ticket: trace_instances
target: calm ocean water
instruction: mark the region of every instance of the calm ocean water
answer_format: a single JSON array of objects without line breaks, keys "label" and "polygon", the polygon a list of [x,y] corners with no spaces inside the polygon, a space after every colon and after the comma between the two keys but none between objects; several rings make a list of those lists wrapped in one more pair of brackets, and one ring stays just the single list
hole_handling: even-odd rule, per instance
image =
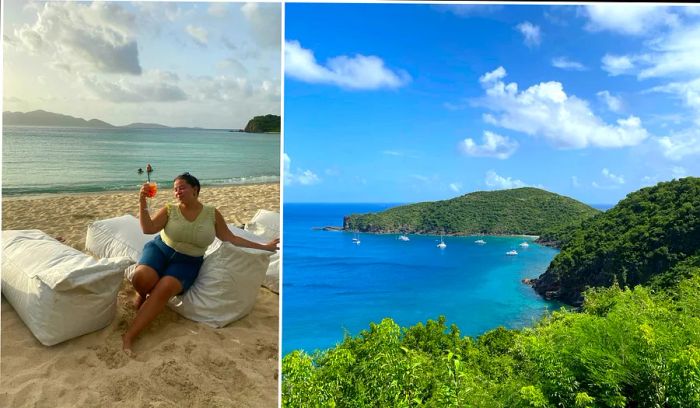
[{"label": "calm ocean water", "polygon": [[7,195],[135,189],[146,180],[146,174],[138,175],[136,170],[151,164],[155,170],[151,177],[160,184],[169,186],[176,175],[188,171],[199,178],[203,185],[228,184],[241,184],[280,181],[280,136],[276,134],[251,134],[230,132],[223,130],[155,129],[100,129],[4,126],[3,133],[2,193]]},{"label": "calm ocean water", "polygon": [[[403,326],[410,326],[445,314],[448,324],[456,323],[464,335],[475,336],[499,326],[517,328],[530,325],[547,310],[557,310],[561,305],[543,300],[529,287],[521,283],[521,278],[536,277],[544,272],[557,251],[531,242],[527,250],[518,246],[526,239],[515,237],[482,237],[487,243],[481,246],[473,242],[480,237],[444,237],[447,247],[443,250],[436,248],[439,237],[410,235],[410,241],[400,241],[397,234],[384,235],[360,234],[361,244],[352,243],[353,233],[311,230],[313,226],[342,225],[343,214],[378,211],[394,206],[387,204],[298,204],[284,204],[283,355],[300,348],[309,352],[330,347],[341,341],[346,330],[353,335],[388,316]],[[506,252],[515,248],[520,255],[507,257]]]}]

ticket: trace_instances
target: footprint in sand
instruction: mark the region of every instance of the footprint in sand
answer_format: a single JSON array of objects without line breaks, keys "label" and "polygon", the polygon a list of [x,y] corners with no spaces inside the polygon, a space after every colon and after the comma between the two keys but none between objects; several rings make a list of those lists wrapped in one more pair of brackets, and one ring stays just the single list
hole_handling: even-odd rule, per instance
[{"label": "footprint in sand", "polygon": [[115,347],[111,348],[106,346],[93,346],[89,348],[95,350],[95,355],[100,361],[104,362],[108,369],[115,369],[120,368],[126,365],[129,361],[129,356],[124,353],[120,348]]}]

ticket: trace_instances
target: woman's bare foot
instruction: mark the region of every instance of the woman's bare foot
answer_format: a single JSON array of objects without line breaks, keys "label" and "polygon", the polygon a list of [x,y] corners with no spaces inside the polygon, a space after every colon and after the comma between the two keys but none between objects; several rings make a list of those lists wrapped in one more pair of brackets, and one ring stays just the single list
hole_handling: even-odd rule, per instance
[{"label": "woman's bare foot", "polygon": [[134,297],[132,301],[133,307],[137,310],[139,310],[144,302],[145,300],[145,298],[143,297],[137,292]]},{"label": "woman's bare foot", "polygon": [[122,335],[123,342],[123,346],[122,347],[123,351],[127,356],[131,358],[135,358],[136,354],[133,352],[132,347],[132,343],[131,339],[127,339],[126,335]]}]

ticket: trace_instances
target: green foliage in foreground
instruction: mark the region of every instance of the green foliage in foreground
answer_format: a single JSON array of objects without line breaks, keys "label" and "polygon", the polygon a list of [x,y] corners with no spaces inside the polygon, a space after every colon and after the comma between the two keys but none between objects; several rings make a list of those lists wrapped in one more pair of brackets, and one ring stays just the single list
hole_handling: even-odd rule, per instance
[{"label": "green foliage in foreground", "polygon": [[474,192],[448,200],[413,204],[395,207],[379,213],[359,214],[349,215],[344,221],[344,228],[351,230],[385,233],[398,232],[434,234],[521,234],[538,235],[548,229],[589,218],[598,213],[598,210],[573,199],[535,188],[528,187],[507,190]]},{"label": "green foliage in foreground", "polygon": [[269,114],[262,116],[256,116],[248,122],[245,128],[245,132],[257,133],[272,132],[280,132],[281,128],[281,120],[280,116],[276,115]]},{"label": "green foliage in foreground", "polygon": [[700,269],[691,267],[693,276],[678,283],[671,294],[665,292],[657,293],[640,286],[632,290],[615,287],[588,291],[582,312],[558,311],[543,319],[534,327],[518,331],[498,328],[475,339],[461,336],[454,324],[448,331],[443,318],[403,329],[389,319],[373,325],[355,338],[347,337],[334,348],[310,356],[298,350],[284,357],[282,364],[282,398],[284,407],[657,407],[700,407]]}]

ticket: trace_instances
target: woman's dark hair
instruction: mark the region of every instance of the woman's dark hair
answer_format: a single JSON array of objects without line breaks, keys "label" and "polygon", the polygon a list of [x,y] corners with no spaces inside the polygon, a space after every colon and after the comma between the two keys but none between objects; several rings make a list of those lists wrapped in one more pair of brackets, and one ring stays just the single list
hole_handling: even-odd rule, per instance
[{"label": "woman's dark hair", "polygon": [[196,190],[196,195],[198,196],[201,188],[199,180],[188,172],[186,172],[177,176],[173,181],[174,182],[177,180],[182,180],[184,181]]}]

